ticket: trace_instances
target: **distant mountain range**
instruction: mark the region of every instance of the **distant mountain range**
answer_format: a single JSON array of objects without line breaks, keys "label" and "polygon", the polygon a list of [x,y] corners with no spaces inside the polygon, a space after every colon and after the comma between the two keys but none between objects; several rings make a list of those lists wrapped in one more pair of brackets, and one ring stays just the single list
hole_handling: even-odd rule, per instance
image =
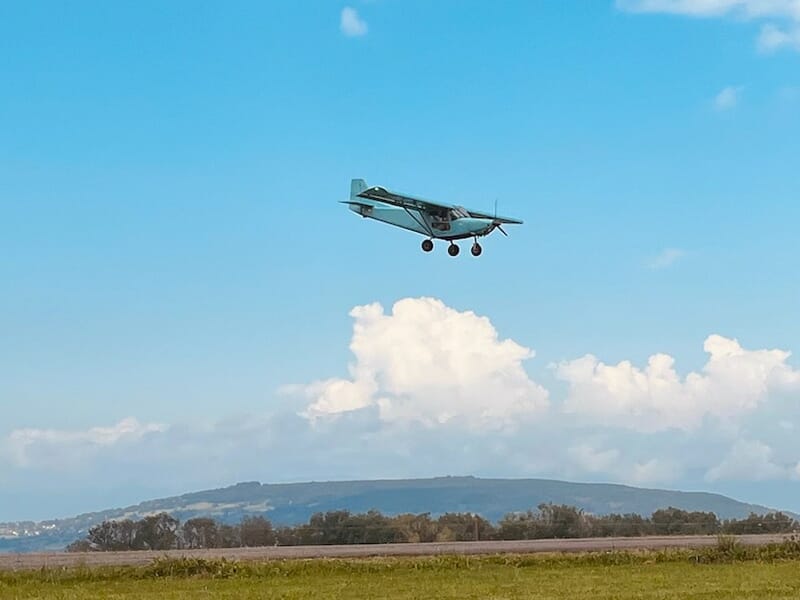
[{"label": "distant mountain range", "polygon": [[128,518],[135,520],[164,510],[182,521],[195,517],[209,516],[221,522],[234,523],[249,515],[264,515],[277,525],[292,525],[304,522],[314,513],[342,509],[360,513],[374,508],[387,515],[403,513],[430,513],[435,517],[445,512],[471,512],[495,522],[508,513],[526,510],[547,502],[576,506],[592,514],[632,513],[648,516],[658,509],[671,506],[685,510],[713,512],[721,519],[743,518],[752,512],[762,514],[772,511],[767,507],[744,503],[718,494],[647,489],[620,485],[575,483],[540,479],[484,479],[472,477],[443,477],[429,479],[323,482],[283,484],[240,483],[226,488],[190,493],[179,496],[143,502],[134,506],[84,514],[71,518],[38,522],[0,523],[0,552],[25,552],[62,549],[72,541],[84,537],[89,528],[105,520]]}]

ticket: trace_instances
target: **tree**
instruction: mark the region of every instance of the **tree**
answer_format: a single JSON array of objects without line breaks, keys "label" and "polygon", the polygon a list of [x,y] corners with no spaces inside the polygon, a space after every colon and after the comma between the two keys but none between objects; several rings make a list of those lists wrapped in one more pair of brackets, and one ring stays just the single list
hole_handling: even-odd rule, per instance
[{"label": "tree", "polygon": [[218,547],[219,541],[219,536],[217,523],[212,518],[195,518],[187,520],[182,526],[181,531],[182,537],[185,547],[190,548],[211,548]]},{"label": "tree", "polygon": [[497,537],[503,540],[525,540],[542,538],[546,536],[539,514],[529,510],[525,512],[515,513],[509,513],[502,518],[498,524]]},{"label": "tree", "polygon": [[623,515],[615,514],[600,516],[593,516],[588,519],[591,537],[635,537],[649,535],[653,533],[653,526],[650,520],[636,514],[627,514]]},{"label": "tree", "polygon": [[439,531],[438,523],[434,521],[430,518],[430,513],[418,514],[404,514],[395,516],[391,521],[391,525],[395,532],[394,541],[397,542],[423,543],[436,541]]},{"label": "tree", "polygon": [[575,538],[586,537],[590,531],[585,517],[583,511],[574,507],[565,505],[557,505],[550,503],[538,505],[540,516],[544,529],[547,533],[549,538]]},{"label": "tree", "polygon": [[729,520],[724,523],[722,528],[725,533],[741,535],[744,534],[758,534],[763,533],[767,534],[788,533],[792,533],[800,530],[800,524],[789,516],[781,512],[774,512],[764,515],[760,515],[751,512],[749,516],[745,519],[737,520]]},{"label": "tree", "polygon": [[218,547],[227,548],[241,547],[241,532],[239,526],[223,524],[218,525]]},{"label": "tree", "polygon": [[272,525],[268,520],[261,516],[245,517],[240,524],[241,545],[244,547],[257,547],[270,546],[275,544],[276,538]]},{"label": "tree", "polygon": [[470,513],[444,513],[437,521],[439,529],[439,533],[437,541],[472,541],[493,539],[495,532],[494,527],[485,519],[476,514]]},{"label": "tree", "polygon": [[711,512],[689,512],[672,507],[654,512],[651,519],[653,523],[654,532],[659,535],[709,535],[719,533],[720,529],[720,524],[715,514]]},{"label": "tree", "polygon": [[134,543],[135,548],[139,549],[156,550],[165,550],[177,547],[178,538],[177,533],[179,521],[167,513],[163,512],[155,515],[148,516],[136,523]]},{"label": "tree", "polygon": [[351,515],[343,524],[345,528],[342,538],[344,543],[353,544],[367,544],[390,543],[395,541],[397,531],[390,519],[377,511],[372,510],[362,514]]},{"label": "tree", "polygon": [[134,548],[134,536],[136,527],[136,523],[128,519],[123,520],[117,520],[105,521],[91,528],[87,535],[88,542],[95,548],[100,551],[112,551],[129,550]]}]

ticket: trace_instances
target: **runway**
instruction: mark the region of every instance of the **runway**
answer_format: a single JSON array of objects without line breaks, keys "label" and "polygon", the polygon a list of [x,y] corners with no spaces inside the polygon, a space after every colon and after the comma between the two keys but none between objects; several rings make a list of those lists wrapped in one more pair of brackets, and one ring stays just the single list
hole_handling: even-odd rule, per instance
[{"label": "runway", "polygon": [[[361,558],[381,556],[485,555],[510,553],[521,554],[556,552],[591,552],[621,550],[655,550],[673,548],[700,548],[717,544],[717,536],[655,536],[632,538],[601,538],[463,542],[309,546],[285,546],[250,548],[231,548],[191,550],[102,552],[78,553],[57,552],[14,554],[0,554],[0,570],[20,570],[85,566],[132,566],[150,564],[155,558],[166,557],[176,558],[185,557],[255,561],[282,559],[340,558]],[[745,535],[735,537],[743,545],[762,545],[782,542],[788,535]]]}]

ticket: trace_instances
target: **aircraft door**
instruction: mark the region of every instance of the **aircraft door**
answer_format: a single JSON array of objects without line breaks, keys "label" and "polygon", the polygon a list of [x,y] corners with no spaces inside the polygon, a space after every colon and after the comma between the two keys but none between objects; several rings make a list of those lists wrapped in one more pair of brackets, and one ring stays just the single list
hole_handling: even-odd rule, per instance
[{"label": "aircraft door", "polygon": [[430,213],[430,224],[433,229],[444,232],[449,231],[451,226],[450,221],[450,213],[448,209],[443,209]]}]

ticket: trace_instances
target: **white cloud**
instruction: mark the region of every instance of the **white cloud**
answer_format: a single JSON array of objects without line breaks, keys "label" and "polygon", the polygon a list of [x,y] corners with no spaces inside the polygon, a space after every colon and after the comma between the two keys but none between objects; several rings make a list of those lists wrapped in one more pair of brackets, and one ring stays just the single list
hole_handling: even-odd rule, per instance
[{"label": "white cloud", "polygon": [[738,440],[723,461],[706,472],[705,480],[712,482],[722,480],[759,481],[779,479],[786,479],[797,476],[800,465],[792,466],[781,466],[773,461],[773,448],[759,441]]},{"label": "white cloud", "polygon": [[668,483],[676,481],[682,474],[682,468],[678,461],[668,458],[653,458],[644,462],[639,462],[635,463],[625,480],[635,484]]},{"label": "white cloud", "polygon": [[742,88],[741,86],[727,86],[720,91],[715,97],[713,103],[715,109],[721,112],[730,110],[736,107],[738,103]]},{"label": "white cloud", "polygon": [[644,460],[636,460],[634,452],[623,452],[615,448],[600,450],[587,443],[582,443],[567,449],[567,458],[573,466],[577,467],[580,474],[602,475],[613,480],[636,484],[663,483],[675,481],[681,474],[682,469],[676,461],[669,459],[652,458]]},{"label": "white cloud", "polygon": [[646,368],[640,369],[627,360],[615,365],[606,365],[591,355],[557,364],[556,376],[570,385],[563,409],[568,413],[594,420],[599,425],[623,427],[645,432],[671,429],[696,430],[706,417],[731,418],[751,412],[766,400],[770,390],[800,387],[800,373],[787,364],[790,353],[779,350],[746,350],[735,340],[712,334],[705,342],[704,349],[710,356],[701,373],[691,373],[682,379],[675,370],[673,357],[665,354],[651,355]]},{"label": "white cloud", "polygon": [[791,48],[800,51],[800,0],[616,0],[617,7],[626,11],[640,13],[662,13],[698,17],[723,17],[728,16],[746,20],[766,20],[783,22],[783,27],[770,22],[763,25],[758,40],[758,48],[764,52],[771,52],[783,48]]},{"label": "white cloud", "polygon": [[523,361],[533,357],[533,352],[511,340],[501,340],[490,321],[469,311],[461,312],[447,306],[439,300],[428,298],[409,298],[396,302],[390,315],[378,304],[355,307],[350,314],[355,320],[350,348],[355,357],[348,379],[331,379],[293,388],[312,400],[305,413],[311,420],[376,405],[383,422],[417,421],[429,425],[441,424],[453,420],[478,428],[511,425],[517,418],[534,416],[548,408],[548,392],[529,378],[522,366]]},{"label": "white cloud", "polygon": [[340,28],[343,34],[349,37],[357,37],[366,35],[368,31],[368,25],[360,16],[356,9],[348,6],[342,9],[340,19]]},{"label": "white cloud", "polygon": [[[53,515],[61,513],[65,492],[76,498],[97,498],[98,490],[128,490],[125,502],[252,480],[278,482],[312,480],[472,474],[485,477],[536,477],[710,489],[731,493],[725,482],[772,479],[782,486],[800,486],[795,428],[800,421],[800,373],[789,365],[789,353],[779,350],[750,350],[723,336],[710,336],[704,344],[709,360],[696,373],[678,374],[673,357],[658,353],[640,367],[629,361],[608,365],[589,355],[557,365],[554,373],[568,385],[553,389],[552,411],[548,392],[529,377],[523,368],[534,352],[515,341],[501,337],[489,319],[430,298],[406,298],[385,311],[378,303],[354,308],[350,376],[285,387],[295,398],[282,397],[277,412],[228,418],[215,422],[160,424],[132,417],[108,426],[67,429],[18,429],[0,439],[0,505],[8,513],[26,509],[17,499],[14,511],[8,501],[22,497],[35,499]],[[791,508],[792,491],[780,502]],[[79,508],[104,507],[87,501]],[[747,499],[758,500],[758,489]]]},{"label": "white cloud", "polygon": [[617,449],[597,450],[590,445],[585,443],[577,446],[570,447],[567,453],[569,457],[582,471],[590,473],[607,473],[613,471],[619,463],[620,457],[620,453]]},{"label": "white cloud", "polygon": [[800,3],[796,0],[617,0],[617,6],[623,10],[634,12],[653,13],[665,13],[701,17],[712,17],[730,15],[745,18],[787,18],[800,20]]},{"label": "white cloud", "polygon": [[760,32],[758,40],[758,46],[761,51],[767,53],[773,52],[785,48],[793,49],[800,51],[800,25],[785,29],[772,24],[768,24],[763,26]]},{"label": "white cloud", "polygon": [[667,268],[686,256],[686,252],[680,249],[674,248],[666,248],[656,256],[650,259],[647,263],[647,268],[654,270],[659,270]]},{"label": "white cloud", "polygon": [[12,430],[5,441],[6,453],[16,467],[48,467],[75,461],[94,451],[101,451],[115,445],[139,441],[148,434],[163,433],[167,428],[164,424],[142,424],[136,418],[128,417],[109,427],[93,427],[86,430],[76,430],[36,429],[32,428]]}]

